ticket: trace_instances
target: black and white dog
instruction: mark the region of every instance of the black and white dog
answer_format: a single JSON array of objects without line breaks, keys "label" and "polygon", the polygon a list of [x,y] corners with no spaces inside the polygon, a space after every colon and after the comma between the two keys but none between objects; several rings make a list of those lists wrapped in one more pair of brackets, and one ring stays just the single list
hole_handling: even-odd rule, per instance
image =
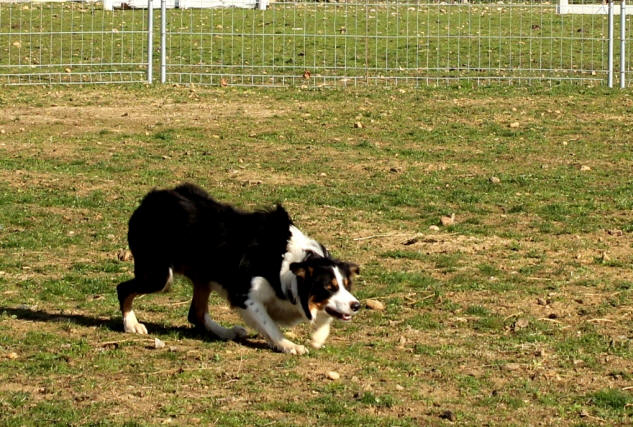
[{"label": "black and white dog", "polygon": [[330,324],[334,318],[347,321],[361,308],[358,300],[350,293],[353,275],[360,271],[357,265],[333,259],[323,245],[309,238],[294,226],[287,212],[280,205],[272,210],[247,213],[215,201],[202,189],[192,184],[184,184],[170,190],[155,190],[147,194],[129,221],[128,241],[134,260],[134,278],[118,285],[117,289],[125,332],[147,334],[147,328],[137,320],[132,307],[134,298],[139,295],[161,291],[169,287],[174,273],[182,274],[192,281],[194,289],[188,320],[224,340],[246,337],[246,330],[238,325],[228,329],[211,320],[208,310],[208,299],[211,291],[215,291],[227,298],[248,325],[255,329],[278,351],[295,354],[306,354],[307,349],[284,338],[278,326],[291,326],[302,320],[308,320],[315,326],[310,345],[320,348],[329,334]]}]

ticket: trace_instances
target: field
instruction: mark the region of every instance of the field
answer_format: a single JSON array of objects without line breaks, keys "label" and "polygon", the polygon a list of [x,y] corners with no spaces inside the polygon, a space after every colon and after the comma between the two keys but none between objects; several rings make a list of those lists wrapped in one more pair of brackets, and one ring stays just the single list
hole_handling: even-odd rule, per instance
[{"label": "field", "polygon": [[[579,88],[457,88],[327,91],[290,89],[282,91],[222,88],[132,86],[128,87],[2,88],[0,103],[0,425],[138,424],[299,425],[615,425],[633,422],[633,354],[631,325],[633,288],[633,209],[631,93]],[[168,292],[136,300],[138,318],[147,324],[150,336],[123,335],[115,292],[116,284],[131,277],[133,262],[119,260],[118,253],[126,248],[127,219],[147,191],[185,181],[197,182],[221,200],[249,209],[283,202],[300,228],[327,245],[336,256],[359,263],[362,270],[353,290],[365,306],[368,298],[384,303],[384,311],[364,307],[351,323],[336,323],[326,347],[301,357],[271,352],[254,333],[245,343],[217,341],[190,328],[186,320],[191,287],[182,279]],[[222,299],[213,296],[210,311],[224,325],[241,322]],[[307,342],[309,327],[302,325],[288,332],[298,344]],[[454,224],[441,225],[440,218],[454,213]],[[154,337],[164,341],[165,348],[154,348]],[[330,370],[341,375],[336,381],[328,377]]]}]

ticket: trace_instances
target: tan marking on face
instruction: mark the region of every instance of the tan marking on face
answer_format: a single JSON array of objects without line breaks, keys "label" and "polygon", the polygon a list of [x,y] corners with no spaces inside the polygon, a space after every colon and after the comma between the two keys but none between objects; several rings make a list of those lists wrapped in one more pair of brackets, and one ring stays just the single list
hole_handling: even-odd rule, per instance
[{"label": "tan marking on face", "polygon": [[308,308],[309,306],[310,311],[317,310],[317,311],[321,311],[324,309],[328,302],[328,300],[317,302],[314,301],[312,297],[311,297],[308,303]]}]

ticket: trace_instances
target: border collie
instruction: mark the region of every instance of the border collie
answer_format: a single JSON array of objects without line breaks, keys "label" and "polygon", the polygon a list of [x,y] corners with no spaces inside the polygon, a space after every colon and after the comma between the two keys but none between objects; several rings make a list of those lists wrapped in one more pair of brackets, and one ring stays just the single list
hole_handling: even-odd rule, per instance
[{"label": "border collie", "polygon": [[175,272],[188,277],[193,284],[193,296],[188,316],[188,321],[224,340],[238,339],[247,336],[246,330],[238,325],[227,329],[212,320],[208,310],[208,301],[211,290],[224,296],[247,324],[264,337],[274,349],[285,353],[306,354],[307,349],[284,338],[279,326],[291,326],[301,321],[309,321],[315,326],[310,345],[320,349],[329,334],[330,324],[334,318],[348,322],[360,307],[358,300],[350,293],[353,275],[360,273],[357,265],[332,258],[324,246],[309,238],[294,226],[287,212],[280,206],[268,211],[244,212],[214,200],[202,189],[192,184],[184,184],[170,190],[154,190],[147,194],[129,221],[128,241],[134,260],[134,278],[118,285],[117,289],[125,332],[147,334],[146,326],[138,322],[132,307],[135,296],[168,289]]}]

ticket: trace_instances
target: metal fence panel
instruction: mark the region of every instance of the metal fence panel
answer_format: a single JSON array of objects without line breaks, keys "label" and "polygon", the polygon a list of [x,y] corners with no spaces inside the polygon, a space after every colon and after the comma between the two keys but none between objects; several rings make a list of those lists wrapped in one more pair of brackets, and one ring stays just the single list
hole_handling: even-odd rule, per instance
[{"label": "metal fence panel", "polygon": [[[211,7],[239,0],[186,0],[186,9],[167,9],[164,51],[154,57],[157,63],[163,55],[167,64],[161,70],[168,82],[220,85],[269,86],[305,85],[310,87],[378,84],[391,85],[516,83],[569,81],[592,85],[606,83],[608,74],[608,16],[604,14],[577,14],[579,1],[565,2],[568,12],[563,14],[548,0],[521,0],[499,1],[477,0],[356,0],[333,2],[305,0],[271,2],[264,11],[256,8],[266,3],[254,0],[252,9]],[[142,7],[143,0],[134,0],[132,10],[126,1],[107,0],[106,9],[114,5],[115,10],[105,10],[101,2],[29,2],[0,0],[0,84],[141,82],[147,79],[148,57],[147,39],[150,34],[160,32],[159,0],[153,0],[154,14],[152,33],[147,32],[148,11]],[[160,51],[162,37],[153,37],[153,51]],[[626,41],[628,65],[632,54],[630,36]],[[620,65],[616,58],[614,74],[619,81]],[[616,19],[614,33],[619,37],[620,19]],[[614,51],[617,59],[621,48],[616,41]],[[171,6],[178,6],[179,1],[169,0]]]},{"label": "metal fence panel", "polygon": [[607,75],[608,28],[606,15],[560,15],[556,5],[544,0],[436,2],[404,0],[382,1],[352,1],[329,3],[301,1],[272,2],[267,10],[211,9],[168,10],[167,39],[167,75],[170,82],[266,86],[294,85],[421,84],[473,81],[480,83],[496,82],[571,81],[593,84],[605,83]]},{"label": "metal fence panel", "polygon": [[81,83],[140,82],[146,80],[147,64],[147,10],[123,10],[105,11],[101,3],[87,2],[0,2],[0,84],[44,84],[55,83],[74,84]]}]

